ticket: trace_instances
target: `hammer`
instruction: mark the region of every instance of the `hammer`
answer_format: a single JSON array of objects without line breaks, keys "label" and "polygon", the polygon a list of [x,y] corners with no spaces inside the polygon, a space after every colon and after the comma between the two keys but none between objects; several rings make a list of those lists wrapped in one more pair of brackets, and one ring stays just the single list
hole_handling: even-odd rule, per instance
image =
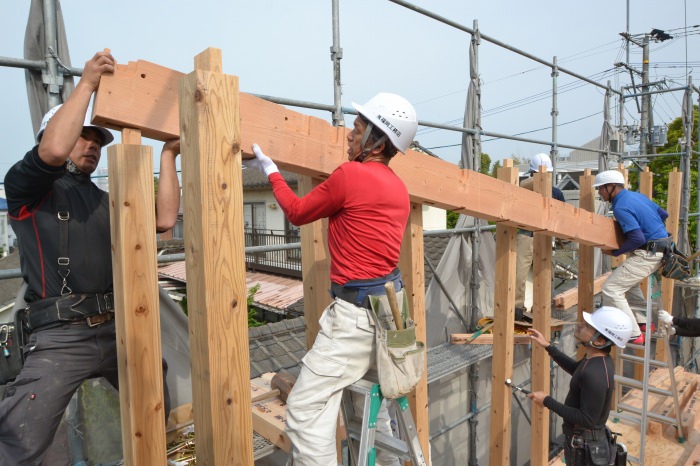
[{"label": "hammer", "polygon": [[279,391],[279,398],[282,402],[286,403],[288,396],[292,389],[297,379],[298,378],[291,373],[286,371],[276,373],[271,380],[271,389]]},{"label": "hammer", "polygon": [[395,324],[397,330],[402,330],[404,326],[403,325],[403,320],[400,313],[398,305],[396,293],[393,281],[388,281],[385,285],[386,294]]}]

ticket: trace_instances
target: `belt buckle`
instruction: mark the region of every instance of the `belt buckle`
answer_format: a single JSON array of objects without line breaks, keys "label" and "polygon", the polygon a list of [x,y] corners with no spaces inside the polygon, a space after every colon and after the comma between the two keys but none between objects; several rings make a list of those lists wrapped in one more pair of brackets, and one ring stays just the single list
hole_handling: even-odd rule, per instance
[{"label": "belt buckle", "polygon": [[111,319],[111,313],[106,313],[102,314],[98,314],[86,318],[86,322],[88,326],[92,328],[98,326]]}]

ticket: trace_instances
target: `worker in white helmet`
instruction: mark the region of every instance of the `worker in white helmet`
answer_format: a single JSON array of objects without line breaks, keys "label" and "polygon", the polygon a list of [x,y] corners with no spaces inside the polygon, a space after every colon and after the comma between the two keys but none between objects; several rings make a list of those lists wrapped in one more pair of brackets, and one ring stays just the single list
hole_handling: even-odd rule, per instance
[{"label": "worker in white helmet", "polygon": [[664,222],[668,216],[667,212],[645,196],[639,193],[626,190],[624,176],[618,170],[607,170],[596,175],[593,187],[597,189],[603,201],[611,202],[614,216],[624,235],[624,242],[617,250],[602,250],[605,254],[616,256],[628,253],[628,258],[614,270],[604,284],[602,291],[605,303],[620,309],[638,324],[633,328],[632,343],[643,344],[646,327],[646,313],[643,306],[635,306],[634,312],[629,303],[630,299],[637,303],[644,303],[645,299],[639,286],[640,282],[656,271],[660,266],[665,250],[673,244],[665,227]]},{"label": "worker in white helmet", "polygon": [[[397,152],[406,152],[418,130],[415,109],[406,99],[394,94],[380,93],[363,105],[352,103],[358,114],[348,135],[348,162],[339,166],[328,179],[301,199],[288,186],[274,162],[254,143],[253,148],[256,158],[242,162],[248,167],[257,168],[267,175],[278,203],[291,223],[301,225],[323,218],[329,218],[328,243],[330,262],[331,294],[335,299],[320,318],[320,329],[313,347],[303,359],[301,372],[287,401],[287,433],[292,443],[292,456],[295,466],[337,466],[335,431],[343,389],[362,378],[375,362],[375,336],[369,296],[383,296],[385,282],[392,281],[398,293],[398,304],[403,305],[403,283],[397,266],[402,239],[409,215],[410,203],[406,186],[388,165]],[[376,460],[378,465],[400,465],[396,456],[380,450]],[[391,436],[388,413],[382,408],[376,429]],[[392,322],[391,313],[387,303],[376,310],[380,321]]]},{"label": "worker in white helmet", "polygon": [[615,308],[608,306],[604,306],[591,313],[583,312],[584,321],[577,324],[574,335],[585,351],[584,357],[577,361],[550,344],[543,334],[534,328],[528,330],[531,340],[545,349],[552,359],[563,369],[572,376],[569,391],[563,404],[542,391],[533,392],[527,395],[536,404],[546,407],[556,414],[563,418],[563,431],[566,437],[565,456],[567,466],[586,466],[596,464],[613,464],[606,462],[593,462],[591,455],[597,454],[606,459],[614,457],[615,451],[610,451],[610,434],[605,425],[609,414],[614,393],[614,363],[610,354],[612,345],[624,348],[630,337],[634,324],[626,314]]},{"label": "worker in white helmet", "polygon": [[[109,196],[92,182],[91,175],[98,166],[103,148],[114,140],[109,130],[92,124],[86,111],[103,75],[113,72],[116,62],[108,51],[96,53],[85,65],[81,79],[65,103],[48,111],[36,136],[36,143],[8,172],[5,178],[5,188],[12,227],[18,238],[22,274],[28,286],[24,298],[28,305],[26,326],[30,331],[26,345],[24,366],[14,380],[7,385],[6,396],[0,403],[0,464],[30,466],[42,464],[71,398],[83,381],[96,376],[103,376],[115,387],[119,387],[110,229]],[[161,180],[157,203],[157,231],[167,231],[176,221],[180,195],[175,163],[180,147],[179,140],[166,142],[161,157]],[[163,360],[163,398],[162,415],[167,419],[171,403],[165,377],[168,368]]]}]

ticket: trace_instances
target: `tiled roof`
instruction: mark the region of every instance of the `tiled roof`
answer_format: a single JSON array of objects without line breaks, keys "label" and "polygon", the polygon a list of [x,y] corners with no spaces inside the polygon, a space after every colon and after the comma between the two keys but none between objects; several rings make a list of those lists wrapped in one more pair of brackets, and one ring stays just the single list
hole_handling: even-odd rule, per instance
[{"label": "tiled roof", "polygon": [[258,327],[249,327],[249,346],[251,379],[269,372],[277,372],[283,369],[292,370],[300,364],[301,360],[306,353],[306,341],[304,317],[285,320]]},{"label": "tiled roof", "polygon": [[[424,261],[428,261],[436,268],[438,267],[449,241],[454,235],[445,234],[441,235],[424,235]],[[427,264],[424,267],[424,276],[426,291],[432,279],[433,273]]]},{"label": "tiled roof", "polygon": [[[303,298],[303,283],[300,279],[295,279],[269,274],[257,272],[246,272],[246,286],[248,289],[260,283],[260,288],[254,297],[254,302],[273,309],[283,311]],[[186,272],[185,261],[178,261],[159,268],[159,276],[166,277],[186,284]]]}]

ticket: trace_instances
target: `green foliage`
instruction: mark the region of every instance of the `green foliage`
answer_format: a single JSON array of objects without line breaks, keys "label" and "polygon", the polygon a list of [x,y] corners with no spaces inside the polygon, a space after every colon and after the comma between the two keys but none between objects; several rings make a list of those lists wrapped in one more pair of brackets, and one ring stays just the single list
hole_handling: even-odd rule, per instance
[{"label": "green foliage", "polygon": [[257,310],[252,306],[254,299],[255,294],[259,291],[261,286],[259,283],[248,289],[247,299],[248,315],[248,327],[255,327],[263,325],[263,322],[256,320]]},{"label": "green foliage", "polygon": [[[653,186],[653,200],[663,208],[667,208],[668,202],[668,175],[675,167],[681,172],[681,157],[676,154],[663,157],[654,157],[649,165],[649,169],[654,173]],[[668,126],[667,136],[667,144],[662,148],[658,148],[657,154],[671,153],[670,154],[682,152],[684,149],[678,141],[684,137],[682,118],[678,117]],[[698,173],[697,164],[698,158],[691,156],[691,162],[690,201],[689,212],[694,213],[698,211],[698,193],[697,189]],[[698,217],[690,217],[688,228],[691,248],[694,248],[697,235],[696,229]],[[698,151],[697,133],[698,129],[698,107],[694,106],[693,140],[695,140],[693,151]],[[630,186],[638,187],[639,176],[638,172],[630,172]]]},{"label": "green foliage", "polygon": [[493,165],[489,175],[495,178],[497,177],[498,170],[501,166],[502,167],[501,161],[496,161]]}]

